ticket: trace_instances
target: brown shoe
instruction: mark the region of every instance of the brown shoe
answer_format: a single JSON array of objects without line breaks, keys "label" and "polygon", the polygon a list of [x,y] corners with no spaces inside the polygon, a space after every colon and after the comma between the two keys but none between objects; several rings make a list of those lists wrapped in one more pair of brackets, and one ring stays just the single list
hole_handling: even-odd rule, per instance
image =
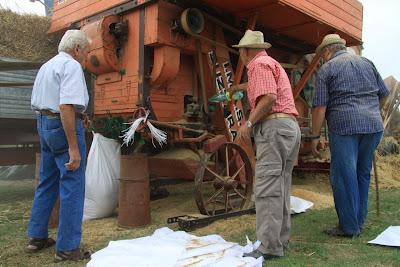
[{"label": "brown shoe", "polygon": [[25,252],[28,253],[35,253],[41,250],[52,246],[56,243],[54,239],[50,238],[30,238],[27,247],[25,248]]},{"label": "brown shoe", "polygon": [[56,252],[55,259],[54,257],[54,262],[57,263],[65,261],[78,261],[88,259],[90,259],[91,255],[91,253],[81,248],[77,248],[77,249],[69,251],[62,251]]}]

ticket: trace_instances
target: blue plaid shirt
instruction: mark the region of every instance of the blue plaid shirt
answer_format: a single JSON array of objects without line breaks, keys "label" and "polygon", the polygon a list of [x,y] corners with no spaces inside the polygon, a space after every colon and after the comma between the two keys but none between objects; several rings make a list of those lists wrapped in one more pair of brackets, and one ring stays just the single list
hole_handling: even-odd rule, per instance
[{"label": "blue plaid shirt", "polygon": [[351,54],[343,50],[335,53],[331,59],[322,66],[317,74],[316,81],[316,94],[314,99],[313,106],[326,106],[326,117],[328,124],[329,131],[341,135],[347,135],[369,133],[374,133],[383,131],[383,125],[379,105],[379,100],[390,93],[372,62],[365,58]]}]

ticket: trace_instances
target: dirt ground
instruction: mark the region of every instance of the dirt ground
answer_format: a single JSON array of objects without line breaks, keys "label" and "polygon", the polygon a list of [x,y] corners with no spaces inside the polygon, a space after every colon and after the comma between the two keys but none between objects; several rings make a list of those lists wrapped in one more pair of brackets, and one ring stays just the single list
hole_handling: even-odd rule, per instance
[{"label": "dirt ground", "polygon": [[[22,251],[26,243],[26,229],[30,214],[30,210],[34,189],[34,180],[30,180],[14,180],[0,181],[0,248],[0,264],[3,259],[7,264],[2,266],[14,266],[21,261],[32,263],[28,266],[54,266],[50,263],[53,256],[53,250],[49,249],[43,253],[29,256]],[[108,218],[88,221],[84,222],[82,243],[84,247],[95,251],[106,246],[110,240],[132,239],[152,234],[156,229],[167,226],[174,230],[179,230],[177,225],[170,225],[166,223],[169,217],[187,214],[197,213],[197,208],[193,196],[194,185],[191,181],[183,184],[166,186],[171,195],[167,198],[151,201],[151,212],[152,222],[148,226],[132,229],[126,229],[118,226],[117,213]],[[294,173],[292,195],[314,202],[314,210],[332,206],[333,204],[328,174],[308,173]],[[193,231],[194,235],[205,235],[213,233],[217,233],[227,240],[234,240],[238,242],[245,242],[245,234],[254,239],[255,215],[246,215],[239,217],[217,221],[210,225]],[[398,174],[400,170],[400,158],[395,156],[379,157],[377,163],[381,189],[400,188],[400,180]],[[56,238],[56,230],[52,229],[49,234]],[[371,184],[371,193],[374,189],[374,184]],[[331,212],[332,220],[335,214]],[[82,266],[81,264],[67,266]],[[298,216],[300,220],[304,216]],[[309,214],[316,214],[314,211]]]}]

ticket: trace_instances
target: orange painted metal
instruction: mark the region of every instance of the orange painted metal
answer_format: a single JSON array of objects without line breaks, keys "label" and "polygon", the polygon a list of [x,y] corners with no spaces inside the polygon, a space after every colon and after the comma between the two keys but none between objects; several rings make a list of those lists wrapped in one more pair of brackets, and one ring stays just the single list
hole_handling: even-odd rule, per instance
[{"label": "orange painted metal", "polygon": [[150,85],[154,88],[158,88],[164,85],[164,86],[168,84],[175,79],[179,71],[180,63],[180,49],[175,47],[167,46],[162,46],[154,48],[154,60],[153,69],[150,78]]},{"label": "orange painted metal", "polygon": [[[139,93],[139,86],[145,77],[150,77],[149,93],[154,114],[159,122],[172,122],[184,119],[185,105],[184,99],[188,96],[198,100],[198,95],[206,106],[208,99],[216,93],[216,88],[222,91],[234,83],[240,82],[244,64],[230,65],[236,58],[231,56],[226,47],[215,45],[213,41],[230,46],[234,40],[230,39],[220,24],[206,18],[201,38],[174,31],[171,27],[182,14],[183,8],[168,1],[161,0],[157,1],[97,0],[71,0],[60,3],[56,1],[50,32],[64,31],[72,25],[80,27],[86,31],[93,41],[87,69],[97,74],[94,90],[94,114],[101,117],[107,113],[130,116],[141,104]],[[349,45],[357,45],[361,44],[362,24],[362,5],[355,0],[205,0],[201,2],[210,9],[215,9],[221,14],[230,14],[236,21],[247,20],[250,28],[264,31],[266,40],[278,44],[267,52],[281,62],[287,62],[291,54],[313,51],[325,34],[336,32],[346,39]],[[245,119],[240,101],[232,105],[218,108],[211,118],[212,133],[225,135],[228,140],[233,140],[235,132]],[[144,11],[144,43],[151,68],[139,75],[139,55],[140,10]],[[108,31],[110,23],[125,22],[128,28],[126,40],[120,43],[120,53],[116,53],[116,40]],[[179,142],[183,140],[194,142],[201,142],[204,136],[194,135],[186,139],[182,130],[174,130],[173,140]],[[121,5],[138,5],[145,4],[136,9],[126,10],[119,14],[111,16],[103,12]],[[204,86],[199,86],[200,69],[204,69],[203,78]],[[254,12],[258,13],[257,23],[249,19]],[[301,83],[295,90],[294,94],[298,95],[301,91]],[[188,177],[193,177],[191,169],[186,167]],[[165,162],[165,171],[172,165]],[[218,66],[210,59],[214,55]],[[192,1],[194,5],[199,1]]]},{"label": "orange painted metal", "polygon": [[157,157],[157,155],[149,158],[149,171],[152,177],[163,178],[170,178],[187,180],[191,181],[194,177],[197,170],[199,164],[198,160],[190,159],[163,158]]},{"label": "orange painted metal", "polygon": [[213,153],[217,151],[220,146],[227,142],[226,136],[222,135],[218,135],[204,142],[203,147],[203,151],[206,153]]},{"label": "orange painted metal", "polygon": [[[107,25],[112,21],[117,20],[114,15],[89,22],[86,18],[130,1],[118,0],[97,1],[91,0],[74,0],[56,4],[50,32],[65,29],[72,23],[77,23],[87,30],[94,42],[91,54],[100,62],[100,69],[95,70],[94,57],[89,57],[88,69],[98,74],[94,88],[94,113],[99,116],[106,114],[128,114],[133,112],[139,104],[138,86],[140,81],[139,72],[139,9],[133,10],[118,16],[118,21],[125,21],[128,25],[127,41],[122,44],[120,58],[115,57],[115,39],[107,32]],[[182,118],[184,111],[183,97],[187,95],[193,95],[193,88],[198,88],[196,75],[192,75],[194,70],[198,72],[196,52],[196,39],[170,30],[171,23],[183,13],[182,7],[163,1],[158,1],[145,6],[145,45],[154,47],[152,72],[144,75],[150,75],[151,79],[150,89],[151,103],[157,119],[161,121],[176,121]],[[360,43],[361,35],[360,22],[362,18],[362,6],[355,0],[339,0],[334,2],[329,0],[314,1],[310,0],[299,1],[289,0],[245,0],[215,1],[207,0],[203,2],[210,7],[231,13],[238,17],[247,18],[256,10],[259,14],[257,25],[273,31],[280,36],[289,36],[316,47],[323,35],[329,32],[340,32],[349,43]],[[199,39],[204,69],[208,68],[208,53],[213,50],[213,44]],[[206,19],[205,28],[201,35],[209,39],[214,39],[215,23]],[[208,98],[215,94],[211,75],[205,72],[205,78],[207,91],[204,96]],[[223,56],[223,61],[229,61],[229,55],[223,47],[216,46],[216,55]],[[224,133],[224,125],[220,123],[222,114],[216,113],[215,128]],[[270,49],[274,56],[282,52],[276,49]],[[234,79],[240,79],[240,64]],[[217,42],[229,44],[222,39]],[[354,33],[346,33],[348,28]],[[269,39],[268,32],[264,36]],[[356,32],[353,28],[360,29]]]},{"label": "orange painted metal", "polygon": [[48,32],[52,33],[64,30],[69,28],[73,23],[78,22],[89,16],[94,15],[100,12],[119,5],[125,3],[129,2],[129,0],[76,0],[58,1],[54,0],[54,9],[51,26]]},{"label": "orange painted metal", "polygon": [[[240,0],[203,0],[204,3],[219,10],[227,12],[239,17],[246,18],[255,11],[259,12],[258,26],[259,25],[273,31],[278,34],[287,36],[304,41],[315,46],[322,40],[323,36],[329,33],[336,32],[346,39],[349,45],[356,45],[360,44],[362,35],[362,24],[363,8],[361,3],[356,0],[254,0],[248,0],[244,1]],[[266,36],[267,41],[269,36]]]},{"label": "orange painted metal", "polygon": [[138,60],[139,56],[138,51],[138,38],[139,12],[133,12],[120,17],[120,21],[126,21],[128,24],[127,43],[125,41],[121,48],[124,52],[124,55],[118,59],[118,69],[119,73],[112,71],[109,73],[105,73],[97,76],[96,82],[94,85],[94,111],[95,115],[101,115],[110,112],[114,114],[132,113],[138,103],[138,88],[139,78],[138,74],[139,64]]},{"label": "orange painted metal", "polygon": [[[362,28],[363,6],[359,1],[355,0],[248,0],[244,1],[240,0],[203,0],[203,3],[209,7],[230,13],[237,17],[246,18],[255,11],[260,13],[259,25],[280,34],[289,36],[306,42],[316,46],[321,40],[325,34],[333,32],[338,32],[346,39],[349,45],[356,45],[360,44],[362,35]],[[125,0],[71,0],[67,1],[55,1],[54,8],[54,14],[49,32],[51,33],[67,29],[73,22],[81,22],[89,16],[94,15],[100,12],[131,1]],[[157,39],[160,35],[156,35],[148,36],[148,38]],[[168,13],[170,10],[163,10],[161,17]],[[144,1],[137,1],[139,4]]]},{"label": "orange painted metal", "polygon": [[121,73],[117,72],[108,72],[110,73],[101,74],[103,75],[98,75],[96,81],[96,85],[100,85],[107,84],[115,82],[118,82],[122,80],[122,76]]},{"label": "orange painted metal", "polygon": [[116,54],[117,42],[116,38],[110,33],[110,25],[116,23],[120,21],[120,16],[108,16],[92,23],[87,24],[81,28],[87,35],[91,39],[90,51],[88,57],[88,59],[85,64],[86,69],[92,73],[97,75],[114,71],[118,71],[118,59]]}]

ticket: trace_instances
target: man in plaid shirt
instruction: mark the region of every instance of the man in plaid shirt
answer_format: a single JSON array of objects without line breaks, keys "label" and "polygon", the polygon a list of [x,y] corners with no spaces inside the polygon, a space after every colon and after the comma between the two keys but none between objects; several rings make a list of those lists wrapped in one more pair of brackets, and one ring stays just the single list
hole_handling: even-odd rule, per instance
[{"label": "man in plaid shirt", "polygon": [[317,146],[319,141],[319,134],[325,117],[328,123],[330,148],[331,152],[331,164],[330,179],[339,223],[337,227],[324,231],[329,235],[349,237],[359,235],[363,227],[368,211],[368,194],[372,164],[374,152],[381,139],[384,130],[380,110],[389,91],[384,84],[382,79],[371,61],[365,58],[346,52],[345,40],[336,34],[330,34],[325,37],[315,53],[321,54],[326,63],[319,70],[316,81],[316,94],[313,105],[312,122],[312,132],[314,136],[312,147],[314,155],[318,156]]},{"label": "man in plaid shirt", "polygon": [[249,83],[231,87],[229,91],[242,90],[247,90],[248,99],[252,110],[247,123],[239,128],[237,138],[249,139],[251,128],[253,130],[257,153],[255,192],[255,197],[257,228],[257,239],[261,241],[260,247],[255,251],[244,256],[257,257],[263,256],[265,260],[283,256],[284,250],[288,245],[290,229],[290,191],[293,166],[298,154],[301,136],[299,127],[295,117],[298,115],[294,102],[290,83],[286,72],[278,62],[268,55],[265,49],[271,47],[270,43],[265,43],[262,32],[248,30],[238,45],[241,60],[246,64]]}]

